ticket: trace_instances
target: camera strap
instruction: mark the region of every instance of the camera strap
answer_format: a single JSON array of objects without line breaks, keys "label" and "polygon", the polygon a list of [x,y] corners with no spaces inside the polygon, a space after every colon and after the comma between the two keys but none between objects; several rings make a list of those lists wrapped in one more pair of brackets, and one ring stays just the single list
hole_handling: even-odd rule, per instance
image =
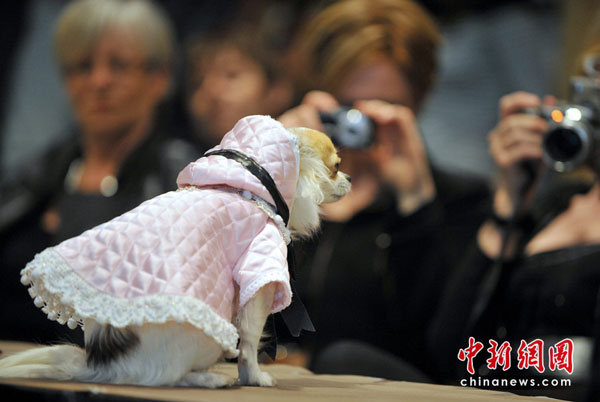
[{"label": "camera strap", "polygon": [[[204,154],[205,157],[215,155],[223,156],[223,157],[234,160],[240,164],[260,181],[270,194],[275,204],[277,214],[282,218],[285,225],[287,226],[289,219],[289,209],[274,181],[266,169],[259,164],[252,158],[239,151],[231,149],[222,149],[209,152]],[[280,313],[289,331],[294,337],[298,337],[302,330],[314,332],[315,328],[304,305],[300,299],[295,288],[295,257],[292,242],[287,245],[288,250],[287,255],[288,269],[290,277],[290,284],[292,292],[292,300],[290,305]],[[272,333],[271,340],[265,347],[264,351],[275,361],[277,340],[276,335],[276,330],[273,315],[271,315],[271,319],[269,324],[269,331]]]}]

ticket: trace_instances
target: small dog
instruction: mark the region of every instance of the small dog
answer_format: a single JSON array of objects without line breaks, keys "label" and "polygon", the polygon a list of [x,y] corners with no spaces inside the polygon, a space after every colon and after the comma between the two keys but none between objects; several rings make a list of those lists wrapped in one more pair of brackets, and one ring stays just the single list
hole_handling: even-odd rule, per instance
[{"label": "small dog", "polygon": [[350,177],[339,170],[340,159],[329,137],[320,132],[303,128],[285,129],[281,124],[266,116],[249,116],[239,121],[214,150],[232,149],[249,157],[268,172],[289,209],[289,224],[285,225],[271,193],[242,163],[215,154],[198,159],[183,170],[177,180],[180,189],[151,199],[125,214],[38,254],[20,274],[34,301],[50,318],[74,328],[81,324],[85,330],[85,350],[73,345],[61,345],[37,348],[0,360],[0,377],[25,377],[156,386],[163,385],[196,386],[214,388],[231,385],[234,380],[224,375],[205,370],[224,357],[238,356],[238,372],[240,385],[273,386],[276,380],[259,369],[256,352],[268,314],[284,309],[292,301],[285,245],[290,239],[309,236],[319,227],[319,204],[340,199],[350,191]]}]

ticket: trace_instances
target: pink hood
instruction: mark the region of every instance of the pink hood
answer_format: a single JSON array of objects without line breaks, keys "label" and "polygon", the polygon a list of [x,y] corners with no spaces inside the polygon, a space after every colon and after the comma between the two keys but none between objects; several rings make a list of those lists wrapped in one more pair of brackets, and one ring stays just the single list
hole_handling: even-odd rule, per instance
[{"label": "pink hood", "polygon": [[[210,150],[227,149],[232,149],[240,151],[252,158],[269,172],[290,209],[294,197],[299,171],[299,160],[297,139],[278,122],[272,119],[261,116],[250,116],[240,120],[229,133],[225,135],[220,144]],[[178,176],[177,183],[180,188],[191,185],[198,187],[220,185],[225,185],[238,189],[247,190],[274,205],[274,201],[266,189],[259,180],[250,173],[238,162],[217,155],[201,158],[189,164]]]}]

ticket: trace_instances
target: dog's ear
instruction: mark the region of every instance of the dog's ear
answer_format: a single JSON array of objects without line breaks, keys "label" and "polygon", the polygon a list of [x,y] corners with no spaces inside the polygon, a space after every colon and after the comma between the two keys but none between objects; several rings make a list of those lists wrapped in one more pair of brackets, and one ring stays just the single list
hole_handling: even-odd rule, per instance
[{"label": "dog's ear", "polygon": [[298,139],[298,144],[300,148],[304,147],[305,146],[310,145],[310,134],[308,134],[309,129],[302,127],[294,127],[286,129],[290,132]]},{"label": "dog's ear", "polygon": [[292,128],[288,129],[300,139],[300,146],[309,146],[324,159],[337,154],[336,150],[330,138],[325,134],[319,131],[302,127],[294,127]]}]

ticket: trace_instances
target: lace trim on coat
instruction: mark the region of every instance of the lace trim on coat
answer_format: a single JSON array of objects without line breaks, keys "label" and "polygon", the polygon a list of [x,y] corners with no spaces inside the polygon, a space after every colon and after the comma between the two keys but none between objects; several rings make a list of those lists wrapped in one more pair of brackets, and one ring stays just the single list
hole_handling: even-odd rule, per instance
[{"label": "lace trim on coat", "polygon": [[113,297],[94,288],[73,271],[57,252],[49,248],[38,254],[21,272],[21,283],[30,286],[29,293],[34,300],[34,304],[47,314],[50,320],[55,320],[61,324],[67,324],[69,328],[74,329],[79,325],[83,325],[83,319],[93,319],[101,324],[108,324],[120,328],[130,325],[142,325],[146,323],[160,324],[169,321],[180,323],[186,322],[200,329],[221,345],[227,357],[237,355],[237,345],[238,335],[235,327],[216,313],[205,303],[192,297],[176,295],[156,295],[131,299],[121,299]]},{"label": "lace trim on coat", "polygon": [[272,272],[274,273],[265,273],[247,286],[244,291],[240,291],[240,306],[244,306],[262,287],[270,283],[277,283],[278,285],[274,298],[270,313],[274,314],[288,307],[291,302],[291,295],[292,293],[289,281],[284,274]]}]

